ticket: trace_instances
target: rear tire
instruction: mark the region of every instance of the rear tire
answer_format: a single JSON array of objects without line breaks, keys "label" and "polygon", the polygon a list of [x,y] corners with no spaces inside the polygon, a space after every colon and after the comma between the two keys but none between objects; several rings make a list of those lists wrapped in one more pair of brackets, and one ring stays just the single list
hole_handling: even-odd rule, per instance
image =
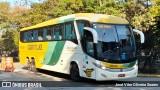
[{"label": "rear tire", "polygon": [[77,64],[75,64],[75,63],[71,65],[70,72],[70,76],[73,81],[81,81],[81,78],[79,74],[79,70]]}]

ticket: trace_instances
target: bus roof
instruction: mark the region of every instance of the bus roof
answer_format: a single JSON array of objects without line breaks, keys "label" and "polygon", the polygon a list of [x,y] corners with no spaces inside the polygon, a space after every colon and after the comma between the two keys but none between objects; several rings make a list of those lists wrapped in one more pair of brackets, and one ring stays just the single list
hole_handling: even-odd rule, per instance
[{"label": "bus roof", "polygon": [[22,30],[20,31],[22,31],[38,28],[48,26],[56,24],[58,24],[70,21],[77,20],[87,20],[93,22],[105,23],[114,24],[128,24],[130,23],[126,20],[122,18],[110,15],[102,14],[86,13],[75,13],[77,14],[73,14],[65,16],[64,16],[57,18],[46,21],[32,26],[20,29]]}]

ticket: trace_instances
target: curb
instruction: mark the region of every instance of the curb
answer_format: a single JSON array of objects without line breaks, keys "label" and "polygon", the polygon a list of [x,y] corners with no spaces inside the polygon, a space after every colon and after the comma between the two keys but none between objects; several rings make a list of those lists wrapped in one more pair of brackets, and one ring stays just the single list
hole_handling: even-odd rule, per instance
[{"label": "curb", "polygon": [[159,75],[155,74],[138,74],[138,77],[155,77],[158,78],[156,77],[160,78],[160,73]]}]

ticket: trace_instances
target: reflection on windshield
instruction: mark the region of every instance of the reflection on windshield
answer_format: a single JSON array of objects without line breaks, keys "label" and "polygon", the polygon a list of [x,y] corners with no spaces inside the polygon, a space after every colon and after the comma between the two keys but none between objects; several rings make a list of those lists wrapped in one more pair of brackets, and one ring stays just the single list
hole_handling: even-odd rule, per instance
[{"label": "reflection on windshield", "polygon": [[115,25],[99,24],[93,24],[95,30],[97,31],[98,35],[97,53],[98,58],[101,58],[109,60],[126,60],[130,59],[134,57],[135,50],[135,46],[134,42],[133,35],[128,25]]}]

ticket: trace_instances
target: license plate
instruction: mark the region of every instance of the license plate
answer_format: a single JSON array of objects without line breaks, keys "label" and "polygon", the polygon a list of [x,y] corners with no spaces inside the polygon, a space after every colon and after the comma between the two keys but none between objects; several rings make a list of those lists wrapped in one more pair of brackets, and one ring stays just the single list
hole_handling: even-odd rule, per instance
[{"label": "license plate", "polygon": [[118,77],[125,77],[125,74],[119,74]]}]

